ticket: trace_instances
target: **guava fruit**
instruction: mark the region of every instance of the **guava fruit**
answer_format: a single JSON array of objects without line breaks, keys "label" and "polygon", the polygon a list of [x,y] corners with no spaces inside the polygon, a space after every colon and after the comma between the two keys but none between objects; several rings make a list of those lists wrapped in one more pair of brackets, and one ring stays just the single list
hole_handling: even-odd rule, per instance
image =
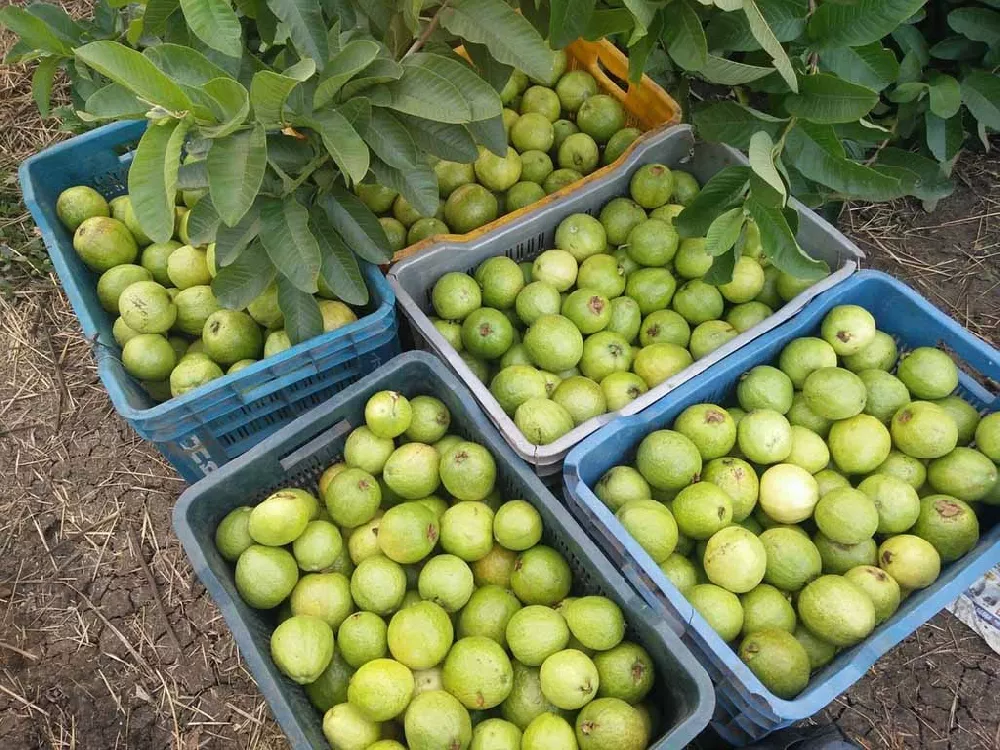
[{"label": "guava fruit", "polygon": [[980,420],[980,416],[976,408],[958,395],[951,395],[933,402],[945,410],[954,420],[958,429],[958,444],[964,446],[972,442],[975,432]]},{"label": "guava fruit", "polygon": [[805,649],[793,635],[785,630],[768,628],[753,632],[742,641],[739,651],[739,656],[764,685],[770,691],[780,698],[790,700],[800,693],[808,684],[810,672],[810,661]]},{"label": "guava fruit", "polygon": [[811,516],[820,498],[818,484],[813,476],[806,470],[793,464],[781,463],[770,467],[760,476],[759,507],[772,519],[780,523],[794,524],[805,520]]},{"label": "guava fruit", "polygon": [[786,459],[787,463],[795,464],[814,474],[822,470],[828,465],[830,458],[830,453],[827,445],[819,435],[801,426],[792,425],[792,451]]},{"label": "guava fruit", "polygon": [[688,537],[699,540],[707,539],[732,522],[732,503],[728,493],[710,482],[696,482],[680,490],[670,506],[679,531]]},{"label": "guava fruit", "polygon": [[287,333],[284,329],[280,329],[267,334],[263,350],[264,357],[267,358],[278,354],[291,348],[291,341]]},{"label": "guava fruit", "polygon": [[846,545],[834,542],[826,537],[820,531],[812,538],[823,562],[823,573],[841,575],[857,565],[875,565],[877,561],[877,546],[874,540],[870,539],[854,545]]},{"label": "guava fruit", "polygon": [[525,285],[523,274],[515,262],[505,256],[498,256],[485,260],[475,271],[475,279],[482,289],[482,304],[487,307],[503,310],[513,306],[516,298]]},{"label": "guava fruit", "polygon": [[599,675],[596,667],[589,657],[579,650],[570,648],[555,653],[546,658],[540,668],[540,680],[542,693],[547,700],[557,707],[566,710],[576,710],[590,702],[596,695],[599,685]]},{"label": "guava fruit", "polygon": [[[522,116],[529,113],[534,112],[543,114],[550,122],[554,122],[559,118],[561,105],[557,93],[547,86],[535,85],[526,89],[522,96],[520,112]],[[555,79],[550,82],[555,85]]]},{"label": "guava fruit", "polygon": [[908,530],[916,521],[920,511],[920,501],[914,488],[903,480],[891,475],[876,473],[867,477],[858,485],[858,489],[867,495],[875,505],[878,515],[877,534],[897,534]]},{"label": "guava fruit", "polygon": [[323,733],[333,750],[365,750],[380,739],[380,727],[379,723],[369,720],[357,708],[346,702],[332,707],[326,712],[323,718]]},{"label": "guava fruit", "polygon": [[610,468],[594,486],[594,492],[614,513],[630,500],[647,499],[651,497],[649,485],[639,472],[632,467],[621,465]]},{"label": "guava fruit", "polygon": [[85,264],[92,270],[98,273],[102,273],[118,265],[133,263],[138,255],[138,246],[134,237],[123,223],[115,219],[102,216],[94,216],[84,220],[76,229],[73,236],[73,247]]},{"label": "guava fruit", "polygon": [[574,122],[564,118],[560,118],[553,123],[554,139],[553,148],[557,151],[559,147],[565,140],[568,136],[581,131]]},{"label": "guava fruit", "polygon": [[251,358],[259,358],[262,352],[263,338],[259,326],[247,313],[221,309],[212,313],[206,320],[202,334],[205,351],[212,360],[220,364],[229,365],[242,359]]},{"label": "guava fruit", "polygon": [[442,517],[440,523],[440,540],[442,548],[447,552],[469,562],[480,559],[491,551],[493,541],[492,534],[494,513],[485,503],[477,501],[460,501],[448,509]]},{"label": "guava fruit", "polygon": [[626,283],[624,270],[614,256],[601,252],[599,252],[586,258],[581,264],[578,272],[577,283],[581,288],[592,289],[611,300],[624,292]]},{"label": "guava fruit", "polygon": [[440,457],[436,449],[423,443],[407,443],[396,449],[387,460],[383,468],[382,479],[392,492],[401,499],[410,500],[420,499],[432,494],[436,491],[440,483],[439,472]]},{"label": "guava fruit", "polygon": [[472,740],[468,750],[520,750],[522,733],[520,729],[511,723],[501,719],[492,718],[481,722],[474,727]]},{"label": "guava fruit", "polygon": [[[354,610],[348,580],[343,574],[332,572],[330,573],[312,573],[302,576],[291,593],[289,601],[292,614],[319,617],[335,631]],[[320,520],[312,523],[325,523]]]},{"label": "guava fruit", "polygon": [[97,294],[103,308],[109,312],[119,314],[118,300],[124,289],[136,282],[153,280],[152,274],[144,267],[132,264],[124,264],[110,268],[100,276],[97,286]]},{"label": "guava fruit", "polygon": [[599,384],[588,378],[581,376],[574,376],[562,381],[551,396],[551,400],[565,410],[570,416],[574,425],[578,425],[607,412],[607,404],[605,395]]},{"label": "guava fruit", "polygon": [[529,503],[523,500],[511,500],[500,506],[493,518],[493,535],[497,542],[507,549],[515,551],[521,551],[529,549],[540,541],[542,533],[542,519],[537,510]]},{"label": "guava fruit", "polygon": [[[392,205],[398,194],[395,190],[379,184],[371,183],[361,183],[356,186],[355,192],[364,204],[375,214],[382,214],[388,212],[392,207]],[[435,172],[439,171],[435,168]]]},{"label": "guava fruit", "polygon": [[348,701],[366,717],[375,721],[388,721],[403,713],[413,697],[414,687],[413,675],[409,668],[397,661],[389,659],[375,659],[361,666],[352,677],[348,689]]},{"label": "guava fruit", "polygon": [[895,376],[882,370],[872,369],[863,371],[858,374],[866,389],[866,400],[864,408],[864,413],[875,417],[887,425],[897,411],[910,402],[910,395],[904,384]]},{"label": "guava fruit", "polygon": [[790,409],[794,390],[791,379],[781,370],[764,364],[753,368],[741,376],[737,389],[737,396],[741,407],[747,411],[762,409],[769,409],[784,415]]},{"label": "guava fruit", "polygon": [[785,416],[773,410],[758,410],[748,414],[740,420],[737,426],[737,441],[740,452],[752,462],[763,465],[777,463],[785,460],[792,451],[792,435],[791,426]]},{"label": "guava fruit", "polygon": [[542,315],[533,322],[524,336],[523,342],[533,362],[542,369],[552,372],[559,372],[575,367],[583,355],[583,337],[579,329],[567,318],[560,315]]},{"label": "guava fruit", "polygon": [[605,144],[619,130],[625,126],[625,111],[622,105],[614,98],[605,94],[597,94],[586,99],[577,112],[576,123],[582,132],[588,134],[599,144]]},{"label": "guava fruit", "polygon": [[832,661],[837,651],[837,647],[817,637],[802,625],[798,624],[793,633],[794,638],[801,644],[807,653],[810,669],[815,671]]},{"label": "guava fruit", "polygon": [[[929,541],[912,534],[901,534],[885,540],[878,548],[878,565],[896,580],[900,587],[907,590],[922,589],[932,584],[937,578],[940,572],[941,558],[937,550]],[[965,517],[961,508],[956,515]],[[932,522],[929,518],[924,527],[930,526]],[[967,525],[964,533],[971,529],[971,525]],[[935,511],[932,506],[928,514]]]},{"label": "guava fruit", "polygon": [[756,587],[762,581],[766,567],[766,554],[764,546],[756,535],[740,526],[730,526],[722,529],[709,538],[703,559],[704,569],[711,582],[735,593],[744,593]]},{"label": "guava fruit", "polygon": [[739,332],[727,322],[722,320],[710,320],[697,325],[691,334],[689,348],[694,360],[702,359],[723,346],[736,337]]},{"label": "guava fruit", "polygon": [[512,668],[509,658],[501,646],[491,639],[479,635],[459,639],[448,653],[443,665],[442,676],[445,689],[457,698],[468,709],[488,709],[498,705],[509,695],[512,685]]},{"label": "guava fruit", "polygon": [[604,153],[602,159],[602,164],[609,165],[615,162],[632,144],[641,134],[641,131],[636,128],[626,127],[618,131],[610,138],[605,146]]},{"label": "guava fruit", "polygon": [[765,551],[766,560],[764,582],[784,591],[795,592],[819,576],[822,571],[822,559],[816,545],[805,535],[793,529],[785,527],[777,527],[763,531],[759,537]]},{"label": "guava fruit", "polygon": [[372,475],[380,474],[386,462],[395,449],[393,441],[387,438],[379,438],[368,427],[363,425],[353,430],[347,439],[344,449],[344,458],[348,466],[360,469]]},{"label": "guava fruit", "polygon": [[480,287],[472,277],[464,273],[450,272],[443,275],[435,284],[432,290],[432,306],[439,317],[446,320],[462,321],[472,312],[480,307],[482,303],[482,296]]},{"label": "guava fruit", "polygon": [[924,486],[926,479],[926,467],[921,460],[908,456],[897,450],[893,449],[885,461],[876,468],[875,473],[888,475],[902,480],[918,491]]},{"label": "guava fruit", "polygon": [[249,517],[253,507],[241,506],[229,512],[217,526],[214,539],[216,547],[225,560],[234,563],[246,549],[253,545],[254,541],[249,533]]},{"label": "guava fruit", "polygon": [[310,701],[317,710],[324,712],[338,704],[347,702],[347,692],[350,678],[354,671],[343,659],[339,652],[335,651],[334,656],[327,667],[315,681],[304,686],[307,695]]},{"label": "guava fruit", "polygon": [[[504,203],[508,212],[516,211],[531,205],[545,197],[544,189],[540,185],[533,181],[528,181],[524,180],[525,175],[522,172],[522,180],[509,188],[505,195]],[[526,152],[529,153],[541,153],[539,152]]]},{"label": "guava fruit", "polygon": [[674,344],[662,343],[655,343],[643,348],[634,358],[633,365],[633,370],[646,384],[649,388],[653,388],[685,369],[693,363],[693,358],[688,350]]},{"label": "guava fruit", "polygon": [[953,451],[942,457],[932,460],[927,467],[927,478],[931,486],[940,493],[951,496],[965,502],[974,502],[988,496],[998,484],[997,466],[987,456],[975,449],[964,447],[956,447]]},{"label": "guava fruit", "polygon": [[702,480],[720,487],[730,498],[732,505],[732,520],[738,523],[747,518],[757,503],[759,488],[758,478],[750,464],[740,458],[724,457],[710,460],[704,466],[701,476]]},{"label": "guava fruit", "polygon": [[655,668],[650,656],[642,646],[628,641],[624,641],[611,649],[595,654],[592,659],[599,675],[598,698],[618,698],[633,706],[643,700],[652,689],[655,678]]},{"label": "guava fruit", "polygon": [[611,315],[610,302],[605,296],[593,290],[585,289],[578,289],[568,294],[561,307],[561,314],[570,321],[584,334],[591,334],[603,330],[610,321]]},{"label": "guava fruit", "polygon": [[756,300],[736,305],[727,312],[725,319],[739,334],[747,331],[768,318],[773,314],[773,310],[763,303]]},{"label": "guava fruit", "polygon": [[727,301],[734,304],[749,303],[761,292],[765,281],[764,272],[760,264],[754,259],[741,255],[737,260],[733,270],[732,276],[729,282],[719,285],[719,290]]},{"label": "guava fruit", "polygon": [[813,372],[820,369],[837,367],[837,355],[830,344],[822,339],[814,337],[801,337],[792,340],[783,349],[779,357],[779,367],[791,380],[794,388],[801,389],[807,377]]},{"label": "guava fruit", "polygon": [[676,231],[670,223],[657,219],[648,219],[638,224],[629,232],[625,246],[630,257],[641,266],[652,267],[663,267],[672,260],[677,250],[679,243],[679,238]]},{"label": "guava fruit", "polygon": [[892,446],[892,441],[889,431],[879,420],[872,416],[863,414],[835,422],[829,431],[828,442],[832,458],[839,470],[846,474],[864,474],[874,471],[888,456]]},{"label": "guava fruit", "polygon": [[290,543],[300,536],[308,524],[319,512],[318,501],[309,493],[303,490],[290,488],[277,491],[253,508],[249,518],[248,529],[249,534],[257,543],[272,546],[282,546]]},{"label": "guava fruit", "polygon": [[430,509],[420,503],[408,502],[390,508],[385,514],[379,527],[378,542],[380,550],[390,559],[402,564],[415,563],[423,559],[432,551],[438,540],[439,532],[438,520]]},{"label": "guava fruit", "polygon": [[170,374],[169,382],[171,395],[175,397],[180,396],[224,375],[221,368],[207,356],[199,353],[191,354],[190,349],[188,354],[181,358]]},{"label": "guava fruit", "polygon": [[547,396],[545,381],[540,372],[533,367],[521,365],[513,365],[503,369],[495,376],[490,384],[490,391],[497,400],[504,412],[512,416],[521,404],[531,399],[543,399]]},{"label": "guava fruit", "polygon": [[601,380],[601,386],[606,398],[609,411],[618,411],[648,391],[648,387],[643,379],[633,373],[625,372],[613,372],[604,376]]},{"label": "guava fruit", "polygon": [[876,369],[888,372],[892,370],[896,363],[898,351],[895,341],[890,335],[881,331],[876,331],[874,339],[865,347],[855,354],[844,356],[843,363],[846,368],[854,372],[858,373],[871,369]]},{"label": "guava fruit", "polygon": [[562,609],[562,613],[574,638],[585,647],[597,651],[607,651],[617,646],[624,639],[625,629],[625,621],[619,606],[604,596],[584,596],[574,599]]},{"label": "guava fruit", "polygon": [[873,537],[879,524],[879,514],[872,500],[862,491],[851,488],[839,488],[828,493],[819,500],[814,511],[814,519],[818,528],[827,538],[842,544],[857,544]]},{"label": "guava fruit", "polygon": [[633,361],[632,350],[625,338],[617,333],[602,331],[587,337],[584,341],[583,352],[579,362],[579,368],[587,378],[599,382],[612,373],[627,372]]},{"label": "guava fruit", "polygon": [[940,556],[942,562],[947,563],[958,559],[975,547],[979,538],[979,523],[975,512],[968,504],[957,498],[942,494],[927,496],[921,499],[919,515],[911,530],[913,534],[931,543]]},{"label": "guava fruit", "polygon": [[603,207],[598,218],[606,230],[607,240],[610,245],[617,246],[625,243],[628,235],[632,228],[647,218],[645,211],[631,199],[623,197],[619,197],[611,200]]},{"label": "guava fruit", "polygon": [[454,636],[453,624],[446,611],[432,601],[420,601],[412,606],[396,612],[390,621],[387,633],[388,648],[394,659],[413,670],[424,670],[435,666],[442,662],[452,645]]},{"label": "guava fruit", "polygon": [[572,253],[567,250],[557,249],[543,251],[535,260],[532,267],[532,276],[534,281],[540,281],[548,284],[559,292],[567,292],[576,282],[578,271],[578,262]]},{"label": "guava fruit", "polygon": [[140,264],[150,272],[154,281],[164,286],[170,286],[171,282],[167,273],[167,264],[170,254],[183,245],[180,243],[172,240],[165,243],[153,243],[143,249],[140,258]]},{"label": "guava fruit", "polygon": [[422,693],[414,697],[404,715],[404,729],[407,746],[412,750],[436,750],[448,748],[467,748],[472,739],[472,726],[468,711],[455,697],[443,690],[435,690]]},{"label": "guava fruit", "polygon": [[495,486],[496,478],[496,464],[491,454],[483,446],[467,441],[458,443],[444,453],[441,458],[440,471],[441,481],[447,491],[458,500],[469,501],[479,501],[488,496]]},{"label": "guava fruit", "polygon": [[734,640],[739,635],[743,625],[744,614],[739,598],[733,593],[719,586],[708,583],[695,585],[687,594],[687,598],[696,611],[700,614],[724,641],[729,642]]},{"label": "guava fruit", "polygon": [[574,169],[568,168],[561,168],[553,171],[545,178],[542,184],[543,189],[548,196],[582,179],[583,175]]},{"label": "guava fruit", "polygon": [[673,428],[690,439],[695,444],[704,460],[716,459],[728,454],[736,443],[736,425],[725,409],[713,404],[697,404],[687,408],[676,418]]},{"label": "guava fruit", "polygon": [[56,202],[56,213],[62,223],[70,232],[74,232],[85,220],[95,217],[107,217],[111,215],[108,203],[102,195],[92,188],[85,186],[76,186],[64,190],[59,196]]},{"label": "guava fruit", "polygon": [[591,174],[600,162],[600,151],[597,142],[588,134],[580,132],[567,135],[562,141],[557,150],[557,161],[561,169],[574,170],[582,175]]},{"label": "guava fruit", "polygon": [[958,438],[957,425],[945,410],[933,403],[925,401],[915,401],[900,409],[892,418],[890,429],[894,446],[908,456],[919,459],[935,459],[946,455],[956,448]]},{"label": "guava fruit", "polygon": [[579,713],[576,720],[576,738],[581,750],[604,750],[611,747],[617,750],[642,750],[648,746],[649,734],[642,715],[637,709],[622,700],[610,697],[597,699],[586,705]]},{"label": "guava fruit", "polygon": [[848,418],[862,413],[866,404],[867,392],[864,382],[856,375],[847,370],[837,367],[824,367],[816,370],[809,374],[803,383],[802,390],[806,403],[815,414],[830,420],[839,420]]},{"label": "guava fruit", "polygon": [[183,333],[193,336],[202,335],[207,319],[221,307],[210,286],[203,285],[189,287],[180,291],[173,300],[177,310],[174,328]]},{"label": "guava fruit", "polygon": [[253,544],[245,549],[240,555],[237,561],[235,575],[235,584],[242,599],[249,605],[257,609],[271,609],[277,606],[288,597],[298,580],[298,569],[293,556],[286,550],[280,547],[270,547],[258,544]]},{"label": "guava fruit", "polygon": [[695,480],[702,470],[702,459],[697,447],[691,440],[679,432],[671,430],[658,430],[649,434],[641,441],[636,454],[636,467],[653,488],[664,490],[680,490]]},{"label": "guava fruit", "polygon": [[793,396],[792,404],[786,416],[791,425],[803,427],[824,438],[828,435],[832,421],[816,414],[810,409],[801,391],[797,391]]},{"label": "guava fruit", "polygon": [[324,332],[331,332],[357,321],[357,317],[352,309],[339,300],[317,299],[322,318]]},{"label": "guava fruit", "polygon": [[871,599],[875,607],[876,625],[880,624],[893,615],[898,608],[901,597],[900,586],[888,573],[877,567],[868,565],[863,565],[851,569],[844,574],[844,578],[862,589]]},{"label": "guava fruit", "polygon": [[673,295],[671,303],[673,309],[683,316],[692,325],[697,325],[706,321],[718,319],[722,316],[724,309],[724,300],[717,288],[707,284],[699,279],[693,279],[683,284]]},{"label": "guava fruit", "polygon": [[208,267],[206,250],[186,245],[177,249],[170,254],[167,261],[167,274],[174,287],[182,290],[192,286],[207,285],[211,283],[212,277]]},{"label": "guava fruit", "polygon": [[655,310],[644,318],[638,330],[640,343],[643,347],[658,343],[668,343],[687,348],[691,338],[691,330],[689,324],[680,314],[673,310]]},{"label": "guava fruit", "polygon": [[304,616],[292,616],[277,626],[271,635],[270,644],[270,651],[272,659],[281,672],[298,684],[306,684],[316,681],[332,660],[334,651],[334,635],[329,625],[318,617]]},{"label": "guava fruit", "polygon": [[520,601],[526,605],[531,604],[554,605],[563,599],[568,595],[572,582],[572,575],[568,564],[559,552],[547,546],[539,544],[523,552],[519,556],[511,577],[511,589]]},{"label": "guava fruit", "polygon": [[511,692],[500,707],[503,718],[524,731],[534,719],[541,715],[559,716],[560,711],[545,698],[541,691],[540,680],[540,670],[513,661],[513,682]]},{"label": "guava fruit", "polygon": [[168,340],[160,334],[137,334],[126,342],[122,350],[122,363],[126,371],[134,377],[147,381],[164,381],[169,377],[176,364],[176,353]]},{"label": "guava fruit", "polygon": [[175,324],[177,308],[166,289],[153,281],[137,281],[124,288],[117,299],[121,318],[128,327],[138,333],[165,333]]},{"label": "guava fruit", "polygon": [[537,605],[529,605],[515,612],[508,622],[505,633],[507,646],[516,660],[527,666],[539,666],[551,655],[566,648],[570,635],[570,630],[562,614],[548,607]]},{"label": "guava fruit", "polygon": [[803,625],[825,641],[841,647],[849,647],[867,637],[875,627],[876,617],[874,605],[871,598],[859,587],[841,576],[823,575],[806,585],[799,594],[797,602],[798,613]]},{"label": "guava fruit", "polygon": [[663,562],[675,550],[678,533],[678,526],[671,512],[663,504],[648,498],[628,500],[620,506],[615,516],[625,529],[650,556],[658,564]]},{"label": "guava fruit", "polygon": [[444,437],[451,423],[451,415],[444,403],[438,399],[427,395],[419,395],[410,400],[411,412],[411,421],[405,432],[405,436],[411,441],[432,445]]},{"label": "guava fruit", "polygon": [[858,305],[841,305],[833,308],[828,312],[821,325],[821,335],[834,349],[839,356],[855,355],[875,340],[876,329],[875,320],[871,313]]},{"label": "guava fruit", "polygon": [[383,619],[372,612],[360,611],[352,614],[345,619],[337,630],[337,649],[347,664],[356,669],[373,660],[384,657],[388,653],[387,640],[387,626]]},{"label": "guava fruit", "polygon": [[437,690],[443,690],[442,676],[440,667],[434,667],[426,670],[414,670],[414,680],[415,684],[414,693],[415,696],[425,692]]},{"label": "guava fruit", "polygon": [[540,281],[533,281],[525,286],[517,296],[515,302],[515,307],[518,317],[525,326],[530,326],[541,317],[547,315],[557,315],[561,308],[562,301],[558,290],[549,283]]},{"label": "guava fruit", "polygon": [[513,69],[511,74],[500,93],[501,101],[505,106],[509,105],[522,94],[529,84],[527,76],[521,70]]},{"label": "guava fruit", "polygon": [[521,743],[521,750],[576,750],[578,746],[572,725],[563,717],[554,713],[544,713],[537,716],[530,724],[525,727]]},{"label": "guava fruit", "polygon": [[[546,193],[541,187],[544,181],[554,170],[552,158],[545,152],[533,150],[529,150],[521,153],[522,163],[522,171],[521,178],[522,182],[534,183],[543,198]],[[511,192],[518,186],[514,185],[508,193],[508,208],[510,205]],[[555,137],[555,126],[554,128],[554,139]]]},{"label": "guava fruit", "polygon": [[996,463],[1000,463],[1000,413],[991,413],[981,419],[975,430],[975,445],[978,450]]},{"label": "guava fruit", "polygon": [[932,347],[919,347],[901,357],[897,370],[897,376],[906,386],[915,398],[925,400],[942,399],[952,393],[958,385],[958,369],[951,357],[947,353]]},{"label": "guava fruit", "polygon": [[457,612],[468,602],[474,591],[474,577],[467,563],[451,553],[433,556],[421,569],[417,586],[421,597],[440,606],[448,613]]},{"label": "guava fruit", "polygon": [[[645,316],[655,311],[665,309],[674,297],[676,286],[676,282],[669,270],[661,267],[643,267],[627,273],[625,294],[633,299],[638,303],[641,314]],[[692,296],[688,295],[686,301],[691,302]]]},{"label": "guava fruit", "polygon": [[711,267],[714,260],[713,256],[707,251],[705,238],[688,238],[681,241],[677,252],[674,258],[674,269],[678,276],[687,279],[697,279],[705,275]]},{"label": "guava fruit", "polygon": [[348,468],[341,472],[331,480],[328,490],[324,495],[324,500],[328,513],[335,523],[344,527],[353,528],[368,522],[373,518],[381,503],[381,490],[374,476],[360,468]]},{"label": "guava fruit", "polygon": [[474,357],[484,360],[499,359],[510,347],[514,340],[514,330],[508,318],[500,311],[490,308],[479,308],[468,315],[463,322],[461,334],[464,351]]},{"label": "guava fruit", "polygon": [[385,616],[398,608],[406,592],[406,574],[400,565],[386,557],[375,556],[364,559],[360,562],[351,577],[351,594],[359,609]]}]

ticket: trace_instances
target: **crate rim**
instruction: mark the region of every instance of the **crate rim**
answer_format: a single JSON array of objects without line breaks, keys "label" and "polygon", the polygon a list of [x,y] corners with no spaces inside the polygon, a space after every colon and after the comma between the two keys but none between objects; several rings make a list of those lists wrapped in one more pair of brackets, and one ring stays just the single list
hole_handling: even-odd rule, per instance
[{"label": "crate rim", "polygon": [[[426,367],[449,388],[457,393],[468,409],[473,424],[492,438],[489,448],[499,463],[516,471],[520,460],[489,420],[477,410],[477,403],[443,362],[426,352],[414,351],[402,354],[389,361],[385,367],[355,382],[323,404],[300,416],[239,457],[234,459],[197,483],[186,488],[176,501],[172,514],[172,525],[188,557],[194,572],[216,605],[229,599],[218,578],[211,570],[205,555],[186,519],[188,511],[194,504],[202,501],[203,483],[208,486],[225,481],[261,456],[322,416],[325,409],[354,398],[390,371],[403,369],[415,363]],[[715,689],[708,674],[688,647],[683,644],[668,620],[646,604],[637,590],[616,568],[560,500],[529,470],[518,472],[538,495],[549,495],[551,509],[560,519],[564,529],[575,530],[575,539],[587,553],[586,560],[610,580],[618,582],[618,587],[628,598],[628,617],[641,617],[655,630],[690,676],[698,691],[697,707],[686,721],[688,731],[678,737],[686,745],[708,726],[715,708]],[[264,686],[258,685],[274,715],[279,707],[286,715],[292,710],[273,680],[267,679]],[[250,666],[252,675],[265,674],[264,656],[258,648],[242,654]],[[228,627],[244,641],[253,640],[245,621],[236,617],[233,621],[223,612]],[[282,724],[282,730],[287,733],[289,729]]]},{"label": "crate rim", "polygon": [[[770,711],[777,708],[785,722],[801,720],[813,715],[860,679],[875,662],[943,608],[929,599],[921,603],[899,621],[868,637],[856,646],[858,650],[853,660],[842,667],[808,696],[789,700],[779,698],[766,688],[737,655],[736,650],[723,641],[665,576],[653,573],[653,582],[658,590],[647,592],[659,599],[662,608],[664,599],[671,610],[682,609],[688,614],[677,612],[683,622],[677,635],[686,636],[692,634],[706,641],[713,654],[733,655],[726,667],[738,676],[750,695],[746,702],[755,701],[758,710]],[[619,419],[590,435],[573,448],[563,467],[563,480],[569,496],[587,496],[598,512],[613,517],[580,476],[580,462],[585,456],[630,423],[643,421],[643,411]],[[949,587],[965,589],[1000,559],[1000,537],[947,582]],[[886,283],[912,299],[924,301],[922,296],[905,284],[883,272],[867,270],[855,274],[836,288],[838,292],[846,291],[871,279]],[[947,333],[973,336],[976,347],[991,351],[995,362],[1000,363],[1000,352],[931,304],[929,312],[945,327]],[[617,541],[623,545],[631,559],[625,565],[649,568],[642,558],[645,554],[634,539],[627,535]],[[962,372],[960,383],[969,387],[991,408],[1000,406],[1000,393],[993,395]],[[832,289],[817,296],[781,326],[792,326],[799,314],[819,307]],[[595,534],[611,533],[611,529],[593,530]],[[583,501],[572,499],[570,503],[583,507]],[[782,328],[775,328],[772,334],[779,334]],[[741,354],[751,355],[746,348]]]}]

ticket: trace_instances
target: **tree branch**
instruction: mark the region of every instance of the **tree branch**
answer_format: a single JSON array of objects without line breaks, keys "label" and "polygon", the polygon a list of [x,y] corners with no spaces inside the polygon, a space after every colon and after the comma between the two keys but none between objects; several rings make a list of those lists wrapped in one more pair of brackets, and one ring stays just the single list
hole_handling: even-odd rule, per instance
[{"label": "tree branch", "polygon": [[403,56],[404,59],[409,56],[417,52],[427,41],[439,25],[440,15],[448,6],[451,0],[444,0],[437,10],[425,29]]}]

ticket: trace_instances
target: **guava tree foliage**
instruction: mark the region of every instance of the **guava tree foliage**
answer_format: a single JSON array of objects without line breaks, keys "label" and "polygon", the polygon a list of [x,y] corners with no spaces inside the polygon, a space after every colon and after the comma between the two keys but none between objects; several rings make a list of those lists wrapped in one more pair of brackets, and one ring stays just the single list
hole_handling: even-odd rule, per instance
[{"label": "guava tree foliage", "polygon": [[[0,22],[21,37],[7,61],[38,60],[34,80],[36,101],[46,111],[56,70],[66,68],[72,80],[76,115],[86,123],[146,118],[151,122],[137,147],[129,173],[129,192],[139,225],[155,241],[167,241],[173,235],[175,198],[179,190],[207,190],[190,215],[188,229],[192,244],[215,243],[219,271],[212,288],[224,306],[240,309],[275,281],[287,331],[294,344],[322,331],[322,318],[314,296],[321,282],[347,303],[364,304],[369,297],[356,258],[385,264],[392,254],[380,223],[351,190],[360,181],[375,181],[399,191],[421,214],[432,215],[438,207],[438,185],[427,155],[462,162],[473,162],[481,145],[501,154],[507,152],[499,94],[514,66],[539,79],[551,76],[554,55],[541,34],[505,0],[155,0],[139,4],[101,0],[93,19],[78,24],[56,6],[41,4],[0,9]],[[472,62],[465,62],[452,48],[463,43]]]}]

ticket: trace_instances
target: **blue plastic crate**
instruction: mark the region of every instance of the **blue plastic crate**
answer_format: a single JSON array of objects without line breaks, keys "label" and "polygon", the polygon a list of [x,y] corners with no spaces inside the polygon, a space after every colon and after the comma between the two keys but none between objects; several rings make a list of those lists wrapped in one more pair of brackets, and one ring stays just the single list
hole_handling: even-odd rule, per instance
[{"label": "blue plastic crate", "polygon": [[585,440],[568,456],[564,469],[567,502],[612,559],[650,603],[661,610],[709,672],[716,686],[716,713],[711,727],[733,745],[743,745],[817,712],[864,675],[869,666],[953,600],[1000,559],[1000,508],[980,507],[981,539],[969,554],[944,568],[935,584],[908,597],[894,615],[863,642],[839,654],[833,662],[814,675],[805,690],[792,700],[781,700],[768,691],[665,576],[590,489],[611,466],[632,462],[638,443],[651,431],[667,428],[688,405],[699,403],[733,404],[736,385],[741,375],[756,365],[775,363],[783,347],[794,338],[816,334],[825,313],[838,304],[859,304],[873,313],[879,329],[894,336],[902,352],[920,346],[946,347],[962,368],[958,393],[985,413],[999,410],[1000,396],[990,390],[1000,384],[1000,353],[949,318],[907,286],[882,273],[867,271],[857,274],[810,302],[801,312],[780,327],[714,366],[702,377],[684,384],[639,414],[621,418]]},{"label": "blue plastic crate", "polygon": [[187,481],[194,481],[237,456],[280,427],[400,353],[394,293],[377,266],[361,264],[371,300],[356,322],[315,338],[165,403],[157,404],[124,369],[120,361],[120,349],[112,336],[113,317],[103,309],[95,292],[98,275],[86,268],[72,247],[72,234],[60,223],[55,210],[58,194],[72,185],[90,185],[110,199],[126,192],[133,149],[147,126],[143,120],[106,126],[56,145],[23,162],[19,174],[25,202],[39,228],[55,268],[86,336],[93,341],[99,374],[117,411],[141,437],[154,443]]},{"label": "blue plastic crate", "polygon": [[613,599],[623,608],[629,628],[627,637],[645,646],[656,664],[658,681],[652,694],[661,712],[661,734],[650,747],[659,750],[683,747],[704,729],[712,713],[713,697],[711,683],[686,646],[622,578],[565,509],[511,449],[481,411],[471,394],[441,362],[429,355],[417,352],[402,355],[324,404],[302,416],[241,457],[189,488],[179,499],[174,511],[174,527],[196,572],[223,613],[241,653],[293,748],[327,747],[321,728],[322,717],[309,703],[302,688],[281,675],[269,657],[269,639],[275,623],[273,613],[249,608],[235,589],[233,565],[219,555],[214,544],[214,532],[221,519],[236,506],[256,504],[278,488],[293,486],[315,490],[319,476],[326,467],[341,458],[343,446],[352,428],[364,423],[364,405],[374,393],[389,388],[410,396],[432,394],[443,401],[452,413],[451,432],[484,445],[496,459],[498,485],[505,498],[524,498],[540,511],[544,526],[543,542],[561,551],[574,573],[574,593],[600,593]]}]

